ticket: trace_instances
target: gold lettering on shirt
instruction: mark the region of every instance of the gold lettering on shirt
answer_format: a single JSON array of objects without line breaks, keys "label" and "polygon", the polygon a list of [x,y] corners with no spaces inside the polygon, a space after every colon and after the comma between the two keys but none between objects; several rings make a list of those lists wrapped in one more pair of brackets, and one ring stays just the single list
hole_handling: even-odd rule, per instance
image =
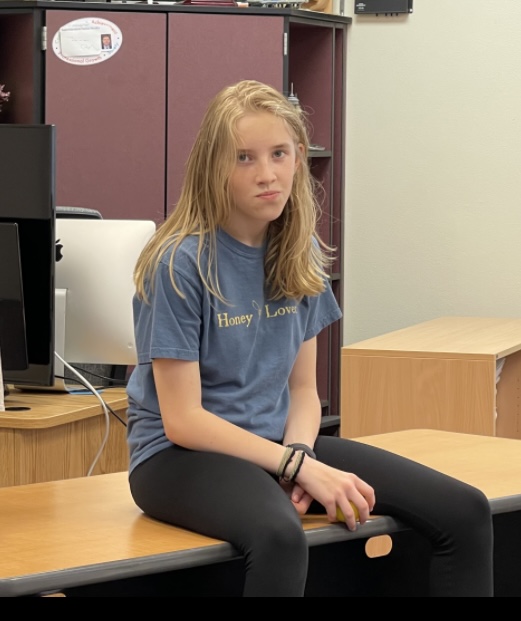
[{"label": "gold lettering on shirt", "polygon": [[284,316],[288,314],[297,314],[297,306],[288,306],[276,308],[274,311],[270,309],[268,304],[265,305],[266,318],[272,318]]},{"label": "gold lettering on shirt", "polygon": [[[244,325],[250,328],[254,314],[245,314],[233,316],[226,312],[217,314],[218,328],[226,328]],[[292,314],[297,314],[298,310],[297,305],[272,308],[267,304],[265,304],[264,309],[265,317],[268,319],[280,318]],[[260,307],[258,311],[260,317],[262,312]]]},{"label": "gold lettering on shirt", "polygon": [[250,326],[254,314],[231,316],[227,313],[219,313],[217,317],[218,317],[218,324],[220,328],[225,328],[242,325]]}]

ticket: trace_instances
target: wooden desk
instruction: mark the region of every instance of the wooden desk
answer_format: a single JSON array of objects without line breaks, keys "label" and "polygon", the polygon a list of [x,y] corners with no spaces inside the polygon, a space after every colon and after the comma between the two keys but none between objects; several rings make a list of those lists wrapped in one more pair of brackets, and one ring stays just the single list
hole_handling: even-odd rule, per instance
[{"label": "wooden desk", "polygon": [[[154,520],[144,515],[131,498],[127,472],[4,488],[0,489],[0,597],[29,595],[143,577],[173,571],[183,570],[241,559],[237,550],[229,543],[201,535]],[[325,516],[305,516],[302,520],[310,546],[365,539],[369,536],[404,530],[399,523],[388,517],[377,518],[356,532],[350,532],[342,523],[330,524]],[[184,591],[175,582],[169,586],[168,595]],[[201,593],[213,588],[211,584],[202,584],[195,588]],[[183,584],[183,576],[179,575],[177,582]]]},{"label": "wooden desk", "polygon": [[[521,439],[521,319],[507,319],[460,317],[444,317],[343,347],[341,354],[341,436],[350,438],[416,428],[427,428],[466,433]],[[504,357],[505,363],[496,386],[496,364]]]},{"label": "wooden desk", "polygon": [[[187,593],[190,584],[198,594],[223,580],[223,589],[229,586],[223,577],[240,557],[230,544],[176,528],[144,516],[131,499],[126,472],[0,489],[0,596],[35,594],[56,589],[93,589],[94,594],[123,592],[136,594],[143,583],[135,580],[151,578],[151,583],[168,595]],[[393,451],[459,478],[482,489],[489,499],[495,519],[512,515],[507,536],[498,531],[496,539],[497,590],[520,593],[519,571],[508,571],[503,568],[511,562],[517,566],[521,553],[521,441],[459,434],[433,430],[411,430],[362,438],[356,440]],[[345,594],[357,582],[369,592],[385,589],[395,595],[401,589],[406,593],[418,574],[424,575],[424,566],[415,565],[414,540],[408,539],[400,547],[400,536],[407,537],[410,532],[390,517],[378,517],[352,533],[342,524],[328,524],[326,518],[307,516],[304,523],[312,558],[310,589],[321,594]],[[369,559],[363,554],[366,541],[385,532],[391,534],[396,545],[386,558]],[[208,568],[203,581],[198,573],[186,577],[194,568]],[[498,522],[501,532],[505,522]],[[166,574],[176,571],[176,578]]]},{"label": "wooden desk", "polygon": [[493,438],[484,436],[427,429],[415,429],[357,438],[361,442],[385,449],[423,464],[463,481],[482,490],[489,500],[494,514],[521,509],[521,440],[502,438]]},{"label": "wooden desk", "polygon": [[[30,406],[30,410],[0,412],[0,487],[48,481],[85,476],[95,458],[106,432],[106,419],[99,400],[94,395],[44,392],[14,391],[5,399],[5,408]],[[95,474],[108,473],[127,470],[128,460],[125,426],[110,414],[110,428],[107,444],[93,472]],[[122,419],[126,420],[127,399],[123,388],[109,388],[100,393],[105,401]]]}]

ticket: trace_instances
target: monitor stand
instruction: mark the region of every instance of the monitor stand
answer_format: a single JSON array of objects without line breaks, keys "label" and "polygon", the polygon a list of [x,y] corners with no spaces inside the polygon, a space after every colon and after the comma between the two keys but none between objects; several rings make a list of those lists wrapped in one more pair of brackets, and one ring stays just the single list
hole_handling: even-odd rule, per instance
[{"label": "monitor stand", "polygon": [[[65,341],[66,309],[67,289],[55,289],[55,355],[54,374],[54,384],[50,386],[24,385],[15,385],[14,387],[20,391],[66,393],[70,394],[88,390],[84,384],[78,379],[77,382],[72,372],[68,373],[62,360],[68,362],[65,357]],[[111,379],[121,382],[126,379],[127,371],[127,365],[112,365],[112,370]],[[100,387],[102,388],[111,386],[111,384]]]}]

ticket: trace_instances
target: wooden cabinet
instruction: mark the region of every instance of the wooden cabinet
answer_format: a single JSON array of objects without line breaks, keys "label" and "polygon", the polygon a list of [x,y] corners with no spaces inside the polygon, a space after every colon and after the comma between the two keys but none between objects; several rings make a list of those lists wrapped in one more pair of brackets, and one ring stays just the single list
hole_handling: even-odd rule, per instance
[{"label": "wooden cabinet", "polygon": [[457,317],[444,317],[399,330],[347,346],[342,348],[341,369],[342,386],[341,403],[341,436],[356,437],[419,428],[426,428],[463,433],[521,439],[521,319]]},{"label": "wooden cabinet", "polygon": [[86,476],[92,470],[93,475],[124,471],[128,469],[129,458],[126,437],[126,417],[127,401],[125,391],[119,388],[111,388],[102,392],[105,402],[117,416],[106,416],[97,398],[89,394],[39,393],[12,391],[5,401],[6,411],[0,413],[0,487],[27,484]]},{"label": "wooden cabinet", "polygon": [[107,61],[87,66],[66,63],[54,53],[53,44],[59,29],[76,20],[91,18],[99,13],[98,7],[85,10],[85,3],[58,3],[19,2],[0,5],[0,74],[12,93],[8,108],[0,118],[1,122],[24,123],[49,123],[57,126],[56,205],[77,206],[97,209],[106,217],[149,218],[159,222],[164,218],[165,182],[166,21],[160,13],[103,12],[104,18],[117,24],[124,36],[124,42],[120,50]]},{"label": "wooden cabinet", "polygon": [[[338,249],[338,257],[331,277],[337,300],[342,303],[342,288],[346,67],[347,28],[352,18],[316,12],[283,8],[234,8],[105,3],[18,1],[0,3],[0,80],[13,95],[0,120],[11,123],[51,123],[57,126],[57,204],[98,209],[105,218],[150,218],[159,223],[175,208],[188,154],[208,101],[221,87],[245,78],[263,80],[289,95],[291,85],[309,116],[312,142],[323,148],[312,152],[311,167],[324,189],[320,233]],[[106,61],[82,66],[65,62],[53,50],[56,35],[73,21],[97,18],[113,22],[123,35],[119,50]],[[339,421],[339,374],[342,327],[340,322],[320,334],[318,376],[324,415]]]}]

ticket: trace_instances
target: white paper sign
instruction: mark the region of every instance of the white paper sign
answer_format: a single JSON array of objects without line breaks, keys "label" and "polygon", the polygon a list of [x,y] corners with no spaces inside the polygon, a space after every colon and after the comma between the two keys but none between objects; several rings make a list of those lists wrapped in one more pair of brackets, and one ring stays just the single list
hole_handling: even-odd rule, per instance
[{"label": "white paper sign", "polygon": [[82,66],[90,66],[106,61],[115,55],[121,48],[123,40],[122,32],[114,22],[100,17],[90,17],[71,21],[60,28],[56,33],[53,39],[52,48],[58,58],[67,63]]},{"label": "white paper sign", "polygon": [[60,32],[60,39],[61,51],[64,56],[73,57],[96,56],[101,52],[101,42],[99,30],[87,29],[78,29],[70,30],[62,29]]}]

